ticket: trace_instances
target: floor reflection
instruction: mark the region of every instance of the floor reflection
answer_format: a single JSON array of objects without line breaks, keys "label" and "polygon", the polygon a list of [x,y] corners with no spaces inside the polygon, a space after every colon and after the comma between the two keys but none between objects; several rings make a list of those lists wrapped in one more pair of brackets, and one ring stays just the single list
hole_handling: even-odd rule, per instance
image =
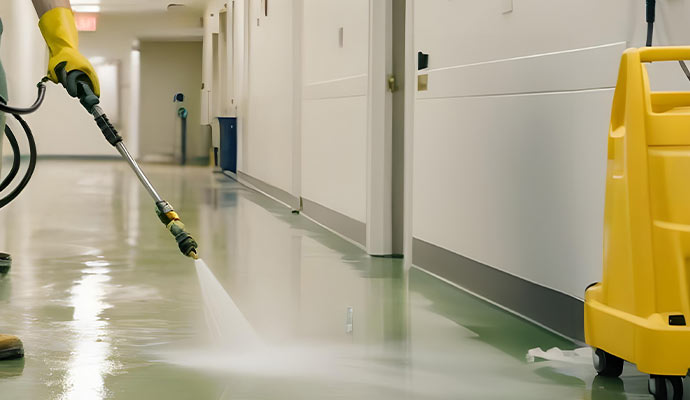
[{"label": "floor reflection", "polygon": [[75,284],[71,290],[71,304],[74,309],[73,320],[70,325],[73,335],[74,346],[67,367],[67,375],[64,381],[65,391],[61,398],[66,399],[105,399],[108,395],[108,391],[104,384],[106,375],[112,373],[114,369],[114,362],[110,360],[111,352],[111,334],[108,321],[102,319],[102,313],[111,306],[105,301],[106,292],[105,287],[111,279],[109,275],[109,263],[102,260],[85,262],[86,268],[81,271],[83,275]]},{"label": "floor reflection", "polygon": [[[362,250],[277,203],[207,169],[146,165],[144,169],[178,211],[200,244],[201,256],[268,347],[268,351],[238,356],[214,348],[205,325],[202,297],[193,262],[179,255],[174,242],[155,216],[153,205],[125,164],[107,162],[41,161],[35,179],[19,201],[0,213],[0,251],[11,251],[15,260],[11,273],[0,281],[0,333],[18,333],[26,344],[27,358],[21,362],[0,363],[0,392],[4,398],[56,399],[337,399],[590,399],[647,398],[646,377],[627,365],[620,382],[597,379],[591,366],[551,362],[526,363],[525,356],[530,347],[571,349],[577,345],[414,269],[405,268],[402,260],[368,257]],[[45,208],[45,193],[51,193],[51,208]],[[353,311],[349,330],[348,309]]]}]

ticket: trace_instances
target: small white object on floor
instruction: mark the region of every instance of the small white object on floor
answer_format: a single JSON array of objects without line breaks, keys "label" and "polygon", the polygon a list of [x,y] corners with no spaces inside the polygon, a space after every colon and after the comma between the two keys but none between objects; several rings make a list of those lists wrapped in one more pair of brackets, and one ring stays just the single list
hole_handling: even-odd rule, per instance
[{"label": "small white object on floor", "polygon": [[592,364],[592,349],[588,347],[579,348],[574,350],[562,350],[556,347],[544,351],[540,348],[530,349],[526,356],[526,361],[529,363],[534,363],[538,359],[548,361],[557,361],[574,364]]},{"label": "small white object on floor", "polygon": [[347,308],[346,321],[346,333],[348,334],[352,334],[353,332],[353,307],[349,307]]}]

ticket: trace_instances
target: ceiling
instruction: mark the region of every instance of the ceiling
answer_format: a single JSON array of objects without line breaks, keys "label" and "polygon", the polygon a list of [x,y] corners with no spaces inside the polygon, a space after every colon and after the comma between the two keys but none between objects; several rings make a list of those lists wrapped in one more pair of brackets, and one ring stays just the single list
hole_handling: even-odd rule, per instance
[{"label": "ceiling", "polygon": [[175,10],[203,11],[208,0],[70,0],[76,11],[79,11],[79,5],[99,5],[102,13],[131,13],[154,12],[166,12],[170,3],[184,5],[184,7],[175,7]]}]

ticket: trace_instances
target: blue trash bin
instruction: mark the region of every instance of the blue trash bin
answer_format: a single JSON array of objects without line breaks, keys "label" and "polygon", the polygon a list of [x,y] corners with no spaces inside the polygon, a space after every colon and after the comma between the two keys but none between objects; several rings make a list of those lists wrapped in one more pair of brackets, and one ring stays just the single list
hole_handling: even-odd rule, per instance
[{"label": "blue trash bin", "polygon": [[237,174],[237,117],[218,117],[220,128],[220,168],[225,171],[230,171]]}]

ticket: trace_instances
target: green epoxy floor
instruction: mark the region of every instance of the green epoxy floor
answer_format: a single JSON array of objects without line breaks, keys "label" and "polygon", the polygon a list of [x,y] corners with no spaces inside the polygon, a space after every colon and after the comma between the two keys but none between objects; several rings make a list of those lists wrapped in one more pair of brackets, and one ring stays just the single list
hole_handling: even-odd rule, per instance
[{"label": "green epoxy floor", "polygon": [[[0,214],[0,248],[12,253],[15,261],[10,274],[0,279],[0,332],[19,334],[26,344],[26,360],[0,363],[0,398],[17,399],[579,399],[647,399],[647,378],[628,365],[622,380],[595,379],[591,365],[556,362],[526,363],[525,354],[532,347],[573,349],[577,346],[415,269],[406,269],[401,260],[369,258],[358,248],[270,200],[204,168],[186,168],[148,165],[144,167],[165,197],[174,204],[200,243],[203,257],[270,349],[267,354],[239,356],[212,345],[204,320],[204,309],[193,263],[179,255],[171,238],[155,217],[151,202],[124,163],[87,161],[41,161],[28,192]],[[346,333],[347,308],[352,307],[353,331]]]}]

